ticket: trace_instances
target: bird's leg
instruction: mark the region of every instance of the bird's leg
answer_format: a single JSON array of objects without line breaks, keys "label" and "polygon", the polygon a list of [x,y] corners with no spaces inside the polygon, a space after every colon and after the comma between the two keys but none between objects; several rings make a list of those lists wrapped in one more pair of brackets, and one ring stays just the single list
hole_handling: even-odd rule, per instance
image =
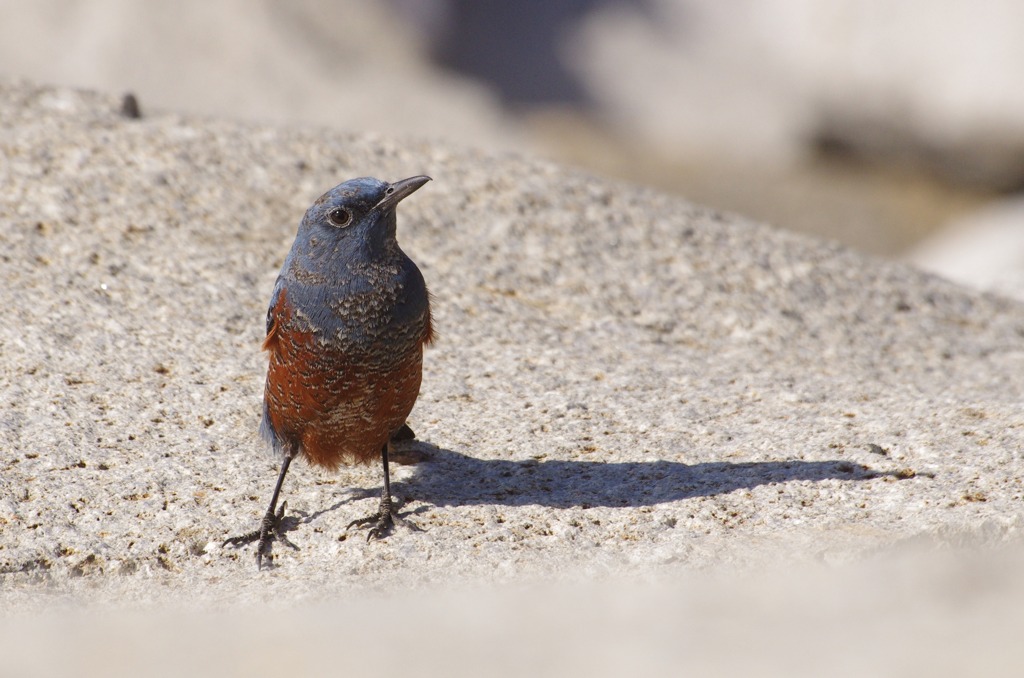
[{"label": "bird's leg", "polygon": [[353,520],[346,529],[359,525],[374,523],[368,532],[367,540],[385,537],[395,523],[415,529],[415,526],[409,523],[395,513],[390,490],[389,467],[388,459],[389,443],[385,443],[381,450],[381,454],[384,479],[379,508],[376,513],[361,519]]},{"label": "bird's leg", "polygon": [[263,558],[270,555],[272,537],[276,537],[293,548],[298,548],[289,541],[282,531],[282,521],[287,505],[286,501],[277,509],[277,503],[286,473],[292,460],[295,456],[296,451],[294,447],[289,447],[286,451],[268,509],[261,522],[259,529],[243,535],[225,540],[224,545],[230,544],[236,546],[258,541],[255,557],[258,569],[262,568]]}]

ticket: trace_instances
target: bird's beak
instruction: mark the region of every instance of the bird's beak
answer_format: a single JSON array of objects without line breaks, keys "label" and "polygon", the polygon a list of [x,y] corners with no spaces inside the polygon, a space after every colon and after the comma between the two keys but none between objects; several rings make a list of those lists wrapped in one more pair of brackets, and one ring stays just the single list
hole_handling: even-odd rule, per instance
[{"label": "bird's beak", "polygon": [[378,203],[375,208],[383,212],[393,209],[396,204],[420,188],[432,178],[424,175],[420,175],[405,179],[392,183],[386,191],[385,195]]}]

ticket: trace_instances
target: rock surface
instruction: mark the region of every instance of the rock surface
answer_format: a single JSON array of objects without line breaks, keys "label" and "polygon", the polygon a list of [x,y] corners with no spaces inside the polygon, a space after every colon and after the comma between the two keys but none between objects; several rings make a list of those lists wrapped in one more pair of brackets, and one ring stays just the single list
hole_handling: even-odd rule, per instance
[{"label": "rock surface", "polygon": [[[664,613],[690,608],[696,572],[857,561],[895,544],[962,545],[1016,543],[1023,513],[1024,306],[971,292],[909,268],[777,231],[631,186],[609,183],[558,166],[515,156],[490,156],[414,141],[168,115],[126,120],[116,96],[6,82],[0,85],[0,254],[5,322],[0,325],[0,609],[33,611],[63,600],[139,605],[340,602],[367,590],[401,591],[470,582],[671,580],[691,593],[674,597]],[[254,529],[266,506],[277,466],[256,435],[265,362],[259,351],[266,301],[301,214],[325,189],[360,174],[395,179],[421,173],[436,179],[399,210],[399,239],[433,288],[440,341],[427,354],[422,394],[410,422],[419,437],[409,448],[426,459],[394,470],[394,490],[406,515],[423,529],[369,543],[345,526],[375,507],[380,470],[356,467],[333,474],[295,465],[284,489],[294,550],[275,544],[275,568],[256,573],[251,549],[221,548],[224,537]]]}]

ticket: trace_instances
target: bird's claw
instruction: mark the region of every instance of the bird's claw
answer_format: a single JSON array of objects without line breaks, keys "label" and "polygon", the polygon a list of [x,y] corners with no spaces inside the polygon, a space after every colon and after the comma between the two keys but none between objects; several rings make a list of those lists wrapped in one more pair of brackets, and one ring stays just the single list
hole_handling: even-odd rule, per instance
[{"label": "bird's claw", "polygon": [[394,517],[389,513],[384,514],[376,514],[351,522],[347,529],[355,525],[364,525],[372,522],[375,523],[367,532],[367,544],[373,539],[380,539],[385,537],[391,530],[394,524]]},{"label": "bird's claw", "polygon": [[237,546],[258,541],[255,556],[258,570],[262,568],[264,558],[272,559],[271,546],[274,537],[297,551],[299,547],[289,540],[282,529],[283,518],[288,502],[284,501],[276,512],[269,510],[264,516],[258,530],[235,537],[229,538],[224,541],[223,546],[231,545]]},{"label": "bird's claw", "polygon": [[396,524],[411,530],[421,531],[416,525],[404,519],[395,512],[390,501],[382,500],[380,507],[375,513],[365,517],[351,521],[346,528],[346,532],[353,527],[374,524],[367,532],[367,542],[373,539],[382,539],[388,535]]}]

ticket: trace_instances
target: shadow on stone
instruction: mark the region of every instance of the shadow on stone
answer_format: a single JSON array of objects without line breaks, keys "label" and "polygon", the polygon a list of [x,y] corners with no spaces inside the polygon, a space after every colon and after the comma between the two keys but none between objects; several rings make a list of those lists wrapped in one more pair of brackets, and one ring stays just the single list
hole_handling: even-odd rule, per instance
[{"label": "shadow on stone", "polygon": [[537,461],[481,460],[425,443],[418,444],[425,449],[427,460],[419,466],[415,476],[402,484],[398,492],[404,497],[440,506],[453,506],[491,504],[518,506],[534,504],[558,508],[581,507],[640,507],[698,497],[712,496],[774,483],[830,480],[861,481],[898,474],[875,471],[862,465],[840,460],[812,461],[796,460],[740,463],[716,462],[689,465],[670,461],[608,463],[579,461]]}]

